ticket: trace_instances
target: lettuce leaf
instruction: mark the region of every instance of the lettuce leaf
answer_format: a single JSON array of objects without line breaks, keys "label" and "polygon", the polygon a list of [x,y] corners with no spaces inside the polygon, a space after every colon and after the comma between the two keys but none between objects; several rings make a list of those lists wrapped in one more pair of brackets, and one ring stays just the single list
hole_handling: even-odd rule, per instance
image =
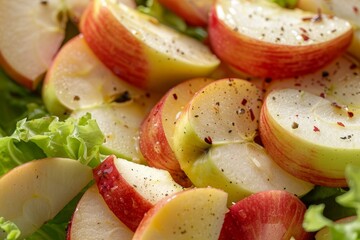
[{"label": "lettuce leaf", "polygon": [[82,163],[93,167],[97,166],[101,161],[100,148],[104,141],[104,136],[98,126],[96,121],[92,119],[89,113],[78,119],[71,118],[61,121],[55,116],[44,117],[28,121],[25,119],[21,120],[17,123],[16,128],[12,135],[0,138],[0,176],[4,174],[13,168],[26,162],[36,159],[48,157],[64,157],[78,160]]},{"label": "lettuce leaf", "polygon": [[306,231],[312,232],[317,231],[325,227],[329,228],[332,239],[343,240],[356,240],[360,239],[360,173],[360,167],[352,165],[348,165],[345,172],[348,184],[350,189],[345,193],[337,197],[336,196],[336,201],[341,205],[349,208],[353,208],[356,214],[355,219],[349,222],[338,223],[324,216],[323,211],[324,213],[325,206],[324,204],[316,205],[311,205],[308,209],[305,214],[303,226]]},{"label": "lettuce leaf", "polygon": [[20,235],[20,231],[16,225],[13,222],[5,220],[3,217],[0,217],[0,230],[4,231],[6,234],[7,235],[4,240],[14,240],[18,239]]},{"label": "lettuce leaf", "polygon": [[296,5],[298,1],[299,0],[270,0],[270,1],[275,3],[281,6],[281,7],[288,8],[294,8]]}]

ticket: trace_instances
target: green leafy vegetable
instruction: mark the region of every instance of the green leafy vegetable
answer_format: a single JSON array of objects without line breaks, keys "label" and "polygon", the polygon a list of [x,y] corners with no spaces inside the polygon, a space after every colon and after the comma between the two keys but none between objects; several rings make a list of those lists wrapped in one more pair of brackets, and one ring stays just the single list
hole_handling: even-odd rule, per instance
[{"label": "green leafy vegetable", "polygon": [[336,197],[336,201],[341,205],[347,207],[355,209],[356,215],[355,219],[349,222],[337,223],[327,218],[322,214],[325,208],[324,204],[310,206],[306,212],[304,221],[303,225],[306,230],[311,232],[321,230],[324,226],[329,228],[332,239],[341,240],[356,240],[360,239],[360,174],[360,167],[348,165],[346,169],[346,174],[347,180],[350,190],[340,196]]},{"label": "green leafy vegetable", "polygon": [[19,229],[18,228],[13,222],[5,220],[3,217],[0,217],[0,229],[5,232],[7,236],[6,236],[4,240],[15,240],[19,238],[20,234],[21,234]]},{"label": "green leafy vegetable", "polygon": [[55,116],[49,117],[45,117],[28,121],[25,118],[17,123],[16,129],[12,135],[0,138],[0,176],[17,166],[31,160],[47,157],[65,157],[78,160],[82,163],[92,167],[97,166],[100,162],[100,147],[104,141],[104,137],[95,120],[91,118],[89,113],[79,119],[71,118],[61,121]]},{"label": "green leafy vegetable", "polygon": [[299,0],[269,0],[285,8],[294,8],[296,5],[298,1]]}]

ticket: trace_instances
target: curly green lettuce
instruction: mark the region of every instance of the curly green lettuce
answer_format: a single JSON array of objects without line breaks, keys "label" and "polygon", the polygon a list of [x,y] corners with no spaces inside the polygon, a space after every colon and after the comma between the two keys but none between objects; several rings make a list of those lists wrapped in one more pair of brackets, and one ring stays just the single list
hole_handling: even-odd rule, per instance
[{"label": "curly green lettuce", "polygon": [[18,239],[20,235],[20,231],[18,228],[13,222],[9,221],[2,217],[0,217],[0,231],[3,231],[6,235],[5,239],[3,240],[14,240]]}]

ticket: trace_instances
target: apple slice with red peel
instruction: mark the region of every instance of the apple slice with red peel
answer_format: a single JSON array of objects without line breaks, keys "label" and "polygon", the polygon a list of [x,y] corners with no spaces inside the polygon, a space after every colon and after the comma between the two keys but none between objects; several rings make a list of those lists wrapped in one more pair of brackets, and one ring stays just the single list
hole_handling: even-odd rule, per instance
[{"label": "apple slice with red peel", "polygon": [[88,240],[111,239],[131,240],[134,234],[125,224],[120,221],[108,207],[103,198],[99,193],[97,186],[93,185],[86,191],[80,200],[73,215],[67,231],[67,240],[79,240],[84,239]]},{"label": "apple slice with red peel", "polygon": [[92,171],[100,193],[111,210],[121,221],[133,231],[135,231],[147,211],[153,207],[156,202],[163,198],[176,192],[183,191],[183,188],[175,182],[167,171],[149,167],[118,158],[112,155],[110,156]]},{"label": "apple slice with red peel", "polygon": [[221,190],[213,188],[194,188],[182,192],[176,193],[159,201],[144,217],[135,233],[133,240],[166,240],[209,239],[218,239],[224,219],[225,215],[228,210],[226,206],[227,200],[227,194]]},{"label": "apple slice with red peel", "polygon": [[29,1],[25,0],[13,1],[2,0],[0,3],[0,64],[11,77],[24,86],[30,89],[35,89],[50,65],[54,56],[58,50],[65,36],[66,10],[61,0],[47,1]]},{"label": "apple slice with red peel", "polygon": [[147,117],[142,123],[140,131],[140,149],[147,163],[151,166],[169,171],[175,181],[185,187],[189,187],[192,183],[181,169],[173,150],[176,146],[172,145],[172,139],[178,114],[190,100],[195,93],[203,87],[211,82],[213,80],[206,78],[196,78],[181,83],[170,89],[153,108]]},{"label": "apple slice with red peel", "polygon": [[336,17],[290,9],[286,9],[267,1],[230,0],[218,0],[214,5],[211,12],[209,22],[209,37],[212,48],[218,57],[223,61],[238,69],[254,76],[279,78],[292,77],[312,72],[324,66],[343,53],[350,44],[353,34],[351,23]]},{"label": "apple slice with red peel", "polygon": [[213,55],[209,48],[196,40],[181,34],[170,28],[161,24],[154,18],[139,12],[120,3],[116,4],[110,0],[94,0],[88,7],[83,16],[80,26],[81,31],[90,47],[103,63],[111,69],[114,73],[130,83],[138,87],[164,92],[181,81],[196,77],[203,77],[208,75],[219,65],[219,61],[215,55]]},{"label": "apple slice with red peel", "polygon": [[[305,90],[288,88],[272,90],[267,96],[261,112],[260,125],[260,133],[263,144],[274,160],[284,169],[295,176],[318,185],[334,186],[347,186],[344,174],[345,166],[350,163],[359,165],[360,148],[358,135],[360,120],[360,100],[358,92],[360,81],[360,68],[345,59],[339,59],[329,68],[330,72],[324,72],[326,76],[321,76],[319,72],[316,77],[305,76],[302,83]],[[309,89],[319,89],[309,93]],[[320,86],[311,84],[321,82]]]},{"label": "apple slice with red peel", "polygon": [[262,103],[262,92],[248,81],[237,79],[222,79],[209,84],[197,92],[181,113],[175,127],[173,142],[175,149],[175,154],[181,167],[195,186],[200,187],[210,186],[219,188],[229,193],[229,202],[235,202],[255,192],[277,189],[284,189],[297,195],[303,195],[312,189],[313,185],[298,179],[289,174],[282,169],[269,157],[264,149],[254,141],[257,134],[260,110]]},{"label": "apple slice with red peel", "polygon": [[206,26],[208,21],[208,15],[210,11],[210,9],[214,1],[215,0],[188,0],[184,1],[172,0],[159,0],[160,3],[181,17],[187,22],[191,25],[200,26]]},{"label": "apple slice with red peel", "polygon": [[[46,75],[42,91],[42,96],[45,104],[48,111],[58,116],[66,116],[73,110],[92,107],[111,102],[116,101],[123,96],[126,98],[134,99],[156,97],[131,85],[114,75],[94,54],[88,46],[82,36],[79,35],[68,42],[62,47],[51,65],[49,70]],[[148,98],[145,102],[152,102]]]},{"label": "apple slice with red peel", "polygon": [[139,130],[143,119],[147,116],[148,110],[136,102],[132,101],[121,103],[113,103],[101,105],[91,108],[79,109],[73,112],[71,116],[78,118],[87,113],[91,113],[92,118],[96,119],[100,129],[105,134],[105,142],[102,146],[101,152],[104,154],[113,154],[131,161],[139,163],[144,163],[144,159],[139,148]]},{"label": "apple slice with red peel", "polygon": [[226,215],[225,220],[219,240],[238,240],[269,239],[286,240],[290,239],[303,240],[308,240],[312,239],[312,234],[305,231],[302,226],[303,221],[306,208],[305,204],[300,201],[297,197],[285,191],[277,190],[270,190],[272,191],[259,192],[239,201],[230,207],[230,211]]},{"label": "apple slice with red peel", "polygon": [[298,8],[303,9],[309,11],[316,12],[320,11],[327,14],[337,16],[344,19],[348,20],[353,25],[354,29],[354,34],[352,42],[348,50],[348,52],[355,56],[360,60],[360,0],[348,0],[345,5],[342,0],[298,0],[297,5]]},{"label": "apple slice with red peel", "polygon": [[[50,220],[72,200],[92,179],[92,171],[90,167],[86,166],[75,160],[62,158],[45,158],[47,159],[35,160],[21,165],[11,170],[0,178],[0,187],[1,191],[0,198],[0,210],[1,216],[17,225],[21,231],[21,238],[25,238],[43,225],[46,221]],[[0,236],[3,240],[2,232],[0,230]]]}]

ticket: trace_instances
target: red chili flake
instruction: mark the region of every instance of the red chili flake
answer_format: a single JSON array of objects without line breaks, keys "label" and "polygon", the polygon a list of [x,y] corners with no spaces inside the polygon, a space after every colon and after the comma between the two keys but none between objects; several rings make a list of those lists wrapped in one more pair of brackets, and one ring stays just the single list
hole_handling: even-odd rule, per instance
[{"label": "red chili flake", "polygon": [[353,62],[350,66],[351,71],[352,70],[357,68],[357,65],[354,63]]},{"label": "red chili flake", "polygon": [[173,97],[176,101],[178,98],[177,94],[175,93],[174,92]]},{"label": "red chili flake", "polygon": [[245,106],[247,102],[247,99],[243,99],[241,103],[244,107]]},{"label": "red chili flake", "polygon": [[337,122],[338,125],[342,127],[346,127],[345,126],[342,122]]},{"label": "red chili flake", "polygon": [[299,87],[301,87],[301,83],[295,83],[294,86]]},{"label": "red chili flake", "polygon": [[307,33],[307,30],[301,27],[300,28],[300,29],[303,33]]},{"label": "red chili flake", "polygon": [[348,116],[348,117],[352,118],[354,115],[354,113],[350,111],[347,112]]},{"label": "red chili flake", "polygon": [[76,95],[77,96],[74,96],[73,100],[75,101],[79,101],[80,99],[80,97]]},{"label": "red chili flake", "polygon": [[325,98],[325,93],[321,93],[320,96],[320,97]]},{"label": "red chili flake", "polygon": [[341,109],[342,107],[335,102],[334,102],[330,105],[336,108]]},{"label": "red chili flake", "polygon": [[353,10],[355,14],[358,14],[359,13],[359,9],[355,6],[353,6]]},{"label": "red chili flake", "polygon": [[316,132],[320,132],[320,129],[318,127],[314,126],[313,131]]},{"label": "red chili flake", "polygon": [[212,144],[212,138],[209,136],[208,136],[204,138],[204,141],[209,144]]},{"label": "red chili flake", "polygon": [[254,121],[255,120],[255,116],[252,109],[249,110],[250,114],[251,121]]},{"label": "red chili flake", "polygon": [[304,41],[308,41],[310,39],[308,35],[304,34],[301,34],[301,38],[302,37]]}]

